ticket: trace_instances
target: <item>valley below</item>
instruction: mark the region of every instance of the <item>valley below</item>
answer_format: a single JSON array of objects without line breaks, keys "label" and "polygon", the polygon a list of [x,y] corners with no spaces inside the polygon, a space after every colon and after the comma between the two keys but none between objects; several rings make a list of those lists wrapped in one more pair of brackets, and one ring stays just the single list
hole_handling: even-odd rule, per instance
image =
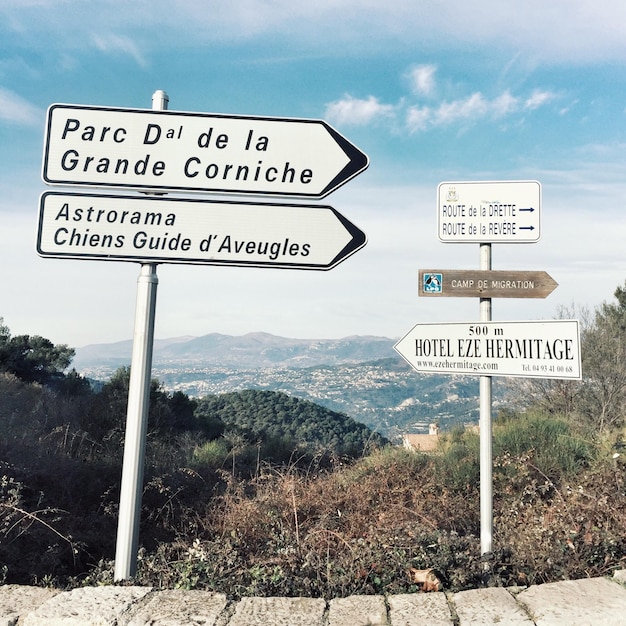
[{"label": "valley below", "polygon": [[[240,337],[215,334],[194,338],[184,338],[155,341],[152,374],[167,392],[179,391],[196,398],[249,389],[280,391],[346,414],[399,444],[403,434],[428,432],[429,423],[437,422],[443,432],[457,425],[477,424],[479,419],[479,377],[417,373],[393,349],[394,341],[388,338],[361,336],[327,340],[286,339],[263,333],[251,333]],[[77,349],[74,365],[81,374],[95,380],[106,381],[117,368],[130,365],[131,341],[102,344]],[[494,406],[502,402],[505,386],[494,378]]]}]

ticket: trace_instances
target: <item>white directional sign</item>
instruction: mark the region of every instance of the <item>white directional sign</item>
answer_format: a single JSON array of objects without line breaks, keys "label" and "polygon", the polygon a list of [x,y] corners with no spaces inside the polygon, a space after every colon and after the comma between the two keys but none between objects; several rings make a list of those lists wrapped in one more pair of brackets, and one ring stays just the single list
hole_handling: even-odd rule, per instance
[{"label": "white directional sign", "polygon": [[551,320],[545,321],[449,323],[437,324],[418,324],[393,347],[417,372],[465,374],[489,376],[536,377],[542,378],[581,379],[581,359],[578,320]]},{"label": "white directional sign", "polygon": [[369,158],[324,121],[208,114],[54,104],[48,109],[42,171],[43,181],[50,184],[124,188],[136,190],[171,190],[309,197],[318,198],[324,197],[367,168]]},{"label": "white directional sign", "polygon": [[40,199],[37,252],[45,257],[111,260],[156,263],[160,262],[327,270],[335,266],[366,244],[365,234],[330,206],[280,205],[212,201],[204,200],[45,192]]},{"label": "white directional sign", "polygon": [[442,242],[463,243],[536,243],[541,237],[541,184],[536,181],[497,181],[495,182],[443,182],[438,187],[437,201],[438,219],[438,237]]}]

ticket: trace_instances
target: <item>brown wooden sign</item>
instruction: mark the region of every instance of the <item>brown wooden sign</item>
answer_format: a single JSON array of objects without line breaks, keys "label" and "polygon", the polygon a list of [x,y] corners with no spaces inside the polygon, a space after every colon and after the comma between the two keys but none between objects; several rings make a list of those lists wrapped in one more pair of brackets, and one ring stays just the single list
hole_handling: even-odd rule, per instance
[{"label": "brown wooden sign", "polygon": [[506,271],[484,270],[437,270],[419,270],[419,296],[438,297],[526,298],[546,298],[558,285],[546,271]]}]

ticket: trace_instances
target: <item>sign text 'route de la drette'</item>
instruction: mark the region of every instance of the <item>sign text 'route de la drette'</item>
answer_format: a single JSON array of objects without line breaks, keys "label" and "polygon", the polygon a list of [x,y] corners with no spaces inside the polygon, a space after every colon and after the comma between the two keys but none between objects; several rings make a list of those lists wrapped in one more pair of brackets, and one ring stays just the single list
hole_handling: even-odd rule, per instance
[{"label": "sign text 'route de la drette'", "polygon": [[536,181],[490,181],[488,182],[444,182],[439,184],[437,194],[438,228],[438,238],[445,243],[535,243],[541,238],[541,184]]}]

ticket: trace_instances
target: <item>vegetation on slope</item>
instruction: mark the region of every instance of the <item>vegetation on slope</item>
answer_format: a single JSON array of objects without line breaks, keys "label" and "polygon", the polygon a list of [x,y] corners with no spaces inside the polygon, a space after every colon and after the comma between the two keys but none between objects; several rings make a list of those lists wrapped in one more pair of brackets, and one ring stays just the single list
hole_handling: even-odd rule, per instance
[{"label": "vegetation on slope", "polygon": [[[418,590],[412,575],[415,569],[436,568],[447,589],[458,590],[479,586],[525,584],[608,574],[624,565],[626,550],[626,467],[623,444],[626,391],[626,293],[617,290],[618,304],[604,306],[585,320],[582,339],[584,382],[537,380],[520,382],[516,391],[523,404],[500,412],[494,426],[494,550],[485,563],[479,555],[479,435],[459,429],[446,434],[435,454],[413,454],[391,446],[364,448],[376,438],[366,431],[350,430],[350,421],[283,394],[248,392],[194,401],[181,394],[166,394],[153,382],[141,532],[141,555],[136,583],[168,587],[213,589],[230,594],[338,596],[360,593],[409,592]],[[112,583],[128,371],[121,370],[96,393],[73,374],[73,385],[59,385],[66,375],[54,369],[55,386],[22,378],[2,361],[0,379],[0,465],[0,557],[4,582],[67,585]],[[328,421],[324,434],[313,430]]]}]

